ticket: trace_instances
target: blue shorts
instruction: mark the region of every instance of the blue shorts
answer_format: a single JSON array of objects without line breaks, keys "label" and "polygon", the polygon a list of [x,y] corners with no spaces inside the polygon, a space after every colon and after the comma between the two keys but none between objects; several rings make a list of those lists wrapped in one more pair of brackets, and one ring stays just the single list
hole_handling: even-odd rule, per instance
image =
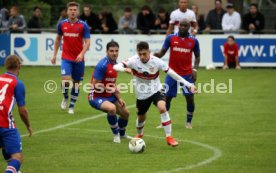
[{"label": "blue shorts", "polygon": [[83,79],[85,66],[84,62],[76,62],[63,59],[62,58],[61,65],[61,75],[64,76],[71,76],[73,80],[78,81],[82,81]]},{"label": "blue shorts", "polygon": [[114,95],[110,97],[102,97],[94,98],[93,100],[89,100],[90,105],[95,108],[99,110],[101,110],[101,106],[103,102],[108,101],[112,103],[114,103],[118,100],[117,99]]},{"label": "blue shorts", "polygon": [[3,148],[6,152],[6,153],[11,155],[17,153],[21,153],[22,151],[22,144],[21,140],[20,135],[17,129],[0,128],[0,148]]},{"label": "blue shorts", "polygon": [[[178,82],[168,75],[167,75],[165,80],[165,84],[168,86],[165,86],[170,88],[166,88],[166,96],[171,97],[176,97],[178,90],[178,84],[179,86]],[[182,87],[182,92],[184,96],[187,95],[191,95],[194,93],[191,93],[189,89],[182,84],[180,84],[181,89]],[[186,75],[181,77],[183,78],[189,82],[191,83],[195,83],[194,82],[192,75]]]}]

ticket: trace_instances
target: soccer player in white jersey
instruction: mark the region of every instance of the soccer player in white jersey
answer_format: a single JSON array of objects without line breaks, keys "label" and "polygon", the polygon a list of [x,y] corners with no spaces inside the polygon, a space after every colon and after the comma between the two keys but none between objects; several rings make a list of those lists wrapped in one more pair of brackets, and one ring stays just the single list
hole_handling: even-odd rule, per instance
[{"label": "soccer player in white jersey", "polygon": [[191,27],[189,31],[192,35],[196,35],[197,31],[197,22],[195,13],[192,10],[188,9],[188,0],[179,0],[178,4],[179,6],[179,8],[171,12],[170,16],[170,20],[168,29],[166,35],[168,35],[172,33],[172,31],[174,31],[173,33],[178,33],[179,29],[179,25],[180,21],[185,19],[186,20],[190,22]]},{"label": "soccer player in white jersey", "polygon": [[138,54],[121,63],[114,65],[113,67],[116,71],[129,72],[131,69],[136,81],[135,85],[136,89],[136,101],[137,113],[138,117],[136,123],[137,133],[136,138],[142,138],[144,134],[143,129],[145,124],[146,114],[152,102],[157,107],[160,113],[162,125],[165,131],[167,144],[174,147],[178,145],[178,143],[171,135],[172,131],[172,127],[170,118],[169,114],[166,109],[165,95],[162,91],[162,86],[159,77],[159,71],[161,70],[165,72],[173,78],[183,84],[189,88],[191,92],[196,93],[196,87],[192,84],[188,82],[180,76],[175,73],[172,69],[170,69],[166,63],[158,58],[150,55],[149,46],[147,42],[141,42],[137,44],[137,52]]}]

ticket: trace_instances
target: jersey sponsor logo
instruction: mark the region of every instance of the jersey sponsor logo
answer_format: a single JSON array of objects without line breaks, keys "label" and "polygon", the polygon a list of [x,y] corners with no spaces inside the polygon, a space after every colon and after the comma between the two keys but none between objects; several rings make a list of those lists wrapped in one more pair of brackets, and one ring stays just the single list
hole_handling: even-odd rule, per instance
[{"label": "jersey sponsor logo", "polygon": [[190,53],[191,51],[191,49],[187,49],[178,47],[174,47],[173,50],[174,51],[184,53]]},{"label": "jersey sponsor logo", "polygon": [[0,81],[7,82],[8,83],[10,83],[14,80],[12,79],[0,77]]},{"label": "jersey sponsor logo", "polygon": [[105,78],[105,81],[111,82],[115,82],[116,80],[116,78]]},{"label": "jersey sponsor logo", "polygon": [[16,54],[24,60],[25,59],[29,60],[27,61],[36,62],[38,59],[38,39],[37,37],[25,36],[16,35],[13,40],[13,45],[11,46],[13,49],[14,50],[10,53],[14,53]]},{"label": "jersey sponsor logo", "polygon": [[67,37],[79,37],[79,33],[72,33],[64,32],[64,34],[63,35]]}]

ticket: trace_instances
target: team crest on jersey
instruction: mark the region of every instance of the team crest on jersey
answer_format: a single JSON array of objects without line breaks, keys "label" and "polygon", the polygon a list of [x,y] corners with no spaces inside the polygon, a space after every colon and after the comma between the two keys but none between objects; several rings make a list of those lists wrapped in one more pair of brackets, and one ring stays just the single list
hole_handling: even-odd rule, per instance
[{"label": "team crest on jersey", "polygon": [[152,74],[154,71],[154,67],[150,67],[149,69]]},{"label": "team crest on jersey", "polygon": [[80,27],[76,27],[76,31],[77,33],[80,29]]},{"label": "team crest on jersey", "polygon": [[188,47],[192,47],[192,42],[188,42]]}]

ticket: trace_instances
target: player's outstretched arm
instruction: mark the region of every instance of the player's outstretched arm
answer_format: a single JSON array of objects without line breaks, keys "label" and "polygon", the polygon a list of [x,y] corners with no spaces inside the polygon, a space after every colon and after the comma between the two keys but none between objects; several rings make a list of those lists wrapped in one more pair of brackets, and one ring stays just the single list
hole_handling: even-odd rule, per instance
[{"label": "player's outstretched arm", "polygon": [[132,70],[129,68],[125,68],[123,64],[124,63],[119,63],[113,66],[114,70],[121,72],[125,72],[131,74],[132,74]]},{"label": "player's outstretched arm", "polygon": [[21,118],[21,119],[24,123],[29,133],[29,136],[32,136],[32,128],[30,124],[28,116],[28,112],[25,106],[19,106],[18,108],[19,114]]},{"label": "player's outstretched arm", "polygon": [[193,85],[195,84],[192,84],[184,79],[175,72],[174,70],[170,69],[167,71],[167,74],[177,81],[178,81],[183,84],[187,87],[189,88],[192,93],[196,93],[197,92],[197,88]]},{"label": "player's outstretched arm", "polygon": [[167,51],[168,50],[163,48],[158,52],[154,53],[154,57],[155,56],[159,58],[162,58],[166,53]]},{"label": "player's outstretched arm", "polygon": [[57,35],[55,40],[54,47],[54,53],[52,58],[51,61],[52,64],[56,64],[56,58],[57,54],[60,44],[61,40],[61,36],[59,35]]}]

